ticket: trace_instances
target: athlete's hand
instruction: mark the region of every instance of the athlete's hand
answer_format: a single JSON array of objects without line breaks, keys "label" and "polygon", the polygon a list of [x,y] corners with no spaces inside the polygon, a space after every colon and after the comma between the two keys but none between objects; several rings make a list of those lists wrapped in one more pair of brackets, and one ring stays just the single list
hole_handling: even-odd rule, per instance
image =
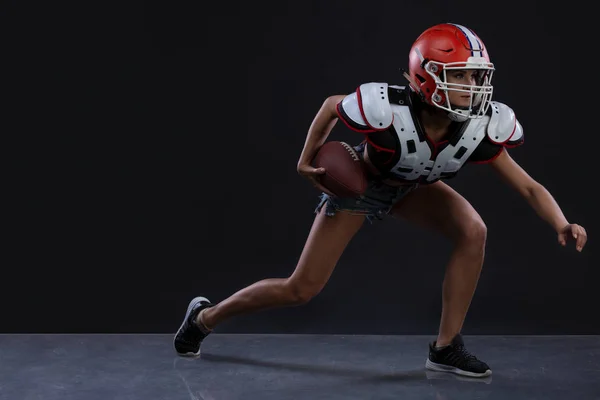
[{"label": "athlete's hand", "polygon": [[582,226],[575,224],[569,224],[561,229],[558,234],[558,241],[562,246],[566,246],[567,242],[572,239],[576,241],[576,247],[577,251],[581,252],[587,241],[587,235],[586,231]]},{"label": "athlete's hand", "polygon": [[322,185],[320,184],[319,179],[320,176],[326,173],[326,170],[323,168],[315,168],[308,164],[303,163],[298,165],[297,170],[300,175],[308,179],[317,189],[326,193],[331,196],[334,195]]}]

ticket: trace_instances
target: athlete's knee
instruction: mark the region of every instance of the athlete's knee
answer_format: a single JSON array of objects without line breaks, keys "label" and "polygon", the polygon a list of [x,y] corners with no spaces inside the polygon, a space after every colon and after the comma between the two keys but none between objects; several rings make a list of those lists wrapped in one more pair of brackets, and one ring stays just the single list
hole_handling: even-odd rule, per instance
[{"label": "athlete's knee", "polygon": [[289,303],[293,305],[300,305],[308,303],[312,299],[320,293],[324,286],[322,283],[296,279],[288,279],[285,285],[286,295]]},{"label": "athlete's knee", "polygon": [[460,243],[474,249],[481,249],[485,244],[487,237],[487,227],[483,220],[479,217],[474,216],[462,222],[460,226],[458,238],[457,238]]}]

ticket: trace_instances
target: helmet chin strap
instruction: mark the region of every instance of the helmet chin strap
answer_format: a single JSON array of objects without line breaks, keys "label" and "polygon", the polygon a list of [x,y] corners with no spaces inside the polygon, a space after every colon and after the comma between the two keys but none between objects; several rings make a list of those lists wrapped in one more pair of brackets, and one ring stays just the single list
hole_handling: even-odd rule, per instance
[{"label": "helmet chin strap", "polygon": [[463,112],[468,110],[464,110],[457,108],[454,109],[455,112],[448,112],[448,118],[456,122],[464,122],[469,119],[468,115],[465,115]]},{"label": "helmet chin strap", "polygon": [[424,97],[422,92],[419,90],[419,86],[410,76],[406,71],[402,70],[403,74],[403,76],[406,78],[409,83],[411,88],[423,98]]}]

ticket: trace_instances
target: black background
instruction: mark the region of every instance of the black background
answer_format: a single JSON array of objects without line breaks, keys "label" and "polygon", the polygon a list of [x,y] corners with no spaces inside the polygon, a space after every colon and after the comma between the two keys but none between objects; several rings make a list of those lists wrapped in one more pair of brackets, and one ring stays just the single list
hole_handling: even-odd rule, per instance
[{"label": "black background", "polygon": [[[406,68],[410,46],[423,29],[443,21],[468,25],[483,39],[496,66],[494,99],[511,105],[525,129],[525,144],[510,154],[555,196],[569,220],[585,226],[591,238],[583,253],[558,246],[555,232],[486,166],[470,165],[448,183],[472,202],[489,227],[485,267],[463,331],[472,334],[599,334],[596,287],[600,276],[594,238],[597,225],[595,187],[595,71],[590,59],[591,26],[584,23],[586,9],[547,9],[530,2],[447,2],[439,0],[414,2],[318,1],[197,5],[157,2],[134,2],[119,6],[87,3],[8,3],[10,27],[6,42],[6,119],[5,230],[1,332],[175,332],[190,298],[201,294],[216,302],[256,280],[291,274],[311,225],[318,194],[295,170],[309,124],[327,95],[351,93],[361,83],[373,81],[405,84],[399,68]],[[441,282],[451,246],[441,237],[389,218],[363,228],[350,245],[324,291],[306,306],[257,313],[228,320],[218,327],[219,332],[414,334],[437,333],[441,303]],[[329,139],[357,142],[362,138],[338,123]]]}]

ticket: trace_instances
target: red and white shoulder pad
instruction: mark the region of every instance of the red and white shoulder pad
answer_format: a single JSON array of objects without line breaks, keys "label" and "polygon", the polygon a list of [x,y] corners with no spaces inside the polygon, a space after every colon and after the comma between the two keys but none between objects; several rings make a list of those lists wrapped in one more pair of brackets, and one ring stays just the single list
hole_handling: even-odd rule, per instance
[{"label": "red and white shoulder pad", "polygon": [[357,92],[346,95],[342,101],[337,104],[337,110],[339,118],[351,129],[360,132],[370,132],[372,130],[366,123],[362,115],[361,108],[357,99]]},{"label": "red and white shoulder pad", "polygon": [[362,116],[367,125],[372,129],[377,130],[384,130],[389,128],[393,121],[393,114],[388,95],[388,83],[371,82],[360,85],[357,89],[356,93]]},{"label": "red and white shoulder pad", "polygon": [[523,128],[517,119],[513,110],[505,104],[493,101],[490,104],[491,116],[487,128],[487,134],[489,139],[496,144],[503,144],[507,145],[520,142],[523,138]]}]

